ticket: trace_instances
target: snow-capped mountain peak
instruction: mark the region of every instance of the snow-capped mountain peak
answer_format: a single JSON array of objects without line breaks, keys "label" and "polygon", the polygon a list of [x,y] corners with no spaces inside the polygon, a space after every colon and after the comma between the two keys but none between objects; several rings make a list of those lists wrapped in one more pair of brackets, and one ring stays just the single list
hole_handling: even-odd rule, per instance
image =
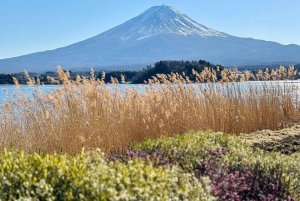
[{"label": "snow-capped mountain peak", "polygon": [[220,32],[201,25],[182,13],[166,5],[162,5],[149,8],[141,14],[109,30],[87,39],[70,45],[53,50],[35,53],[14,58],[4,59],[0,60],[0,73],[13,73],[22,71],[24,69],[34,72],[43,72],[54,69],[56,65],[60,65],[71,70],[80,70],[84,71],[88,68],[92,67],[99,70],[136,70],[158,61],[163,60],[193,60],[204,59],[213,63],[233,66],[244,65],[261,65],[265,63],[270,63],[286,65],[294,64],[300,62],[300,46],[294,45],[283,45],[273,42],[237,37]]},{"label": "snow-capped mountain peak", "polygon": [[184,14],[169,6],[164,5],[160,6],[155,6],[148,9],[138,16],[106,32],[106,37],[110,37],[115,36],[115,33],[118,33],[118,37],[122,40],[129,40],[127,39],[135,40],[139,40],[155,35],[168,33],[186,36],[189,35],[199,35],[203,37],[215,36],[220,37],[227,37],[228,35],[224,33],[211,29],[200,24],[196,22]]}]

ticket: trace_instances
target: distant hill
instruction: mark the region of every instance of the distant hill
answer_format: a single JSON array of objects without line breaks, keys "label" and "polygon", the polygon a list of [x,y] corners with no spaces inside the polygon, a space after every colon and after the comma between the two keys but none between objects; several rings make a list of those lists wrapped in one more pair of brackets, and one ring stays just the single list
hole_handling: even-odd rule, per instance
[{"label": "distant hill", "polygon": [[117,70],[140,70],[143,66],[148,65],[160,60],[175,60],[179,59],[190,60],[195,60],[200,58],[226,66],[243,66],[278,63],[284,65],[288,65],[296,63],[300,63],[300,46],[296,45],[284,45],[274,42],[245,38],[236,37],[222,32],[211,29],[196,22],[184,14],[166,5],[152,7],[141,14],[113,28],[98,35],[77,43],[64,47],[49,51],[35,53],[13,58],[4,59],[0,60],[0,73],[10,73],[23,71],[24,69],[34,72],[42,72],[55,69],[57,65],[61,65],[65,69],[74,71],[87,70],[92,67],[96,70],[104,70],[108,71]]},{"label": "distant hill", "polygon": [[[214,65],[204,60],[194,61],[183,61],[169,60],[167,61],[162,61],[156,62],[152,68],[151,64],[142,70],[138,71],[114,71],[106,73],[105,82],[110,82],[110,76],[111,76],[120,80],[121,75],[125,76],[125,81],[135,84],[141,84],[148,80],[154,78],[151,76],[155,76],[158,74],[165,74],[165,75],[173,73],[178,73],[182,75],[188,76],[191,81],[195,82],[195,76],[192,71],[194,70],[198,72],[202,72],[207,66],[211,70],[215,70],[219,79],[221,78],[221,71],[225,68],[221,65]],[[101,79],[102,75],[100,72],[97,78]]]}]

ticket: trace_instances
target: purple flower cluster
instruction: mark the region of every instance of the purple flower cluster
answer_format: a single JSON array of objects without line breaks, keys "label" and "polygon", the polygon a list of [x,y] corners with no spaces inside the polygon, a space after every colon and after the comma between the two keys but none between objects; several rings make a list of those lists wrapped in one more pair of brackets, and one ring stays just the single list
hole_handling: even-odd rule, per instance
[{"label": "purple flower cluster", "polygon": [[260,200],[264,201],[279,200],[294,200],[291,193],[286,189],[284,187],[280,179],[280,171],[274,168],[274,169],[267,172],[259,168],[259,164],[253,170],[246,166],[235,167],[231,167],[228,163],[229,162],[223,159],[223,158],[230,150],[223,147],[212,151],[206,155],[204,162],[197,167],[195,171],[195,176],[200,179],[202,175],[208,175],[211,180],[212,193],[220,199],[217,200],[232,200],[236,201],[243,200]]},{"label": "purple flower cluster", "polygon": [[[228,162],[224,157],[229,153],[229,149],[222,147],[207,152],[204,156],[204,160],[192,170],[194,174],[196,178],[200,180],[204,176],[209,176],[210,180],[211,180],[212,194],[218,198],[218,200],[232,200],[236,201],[245,200],[260,200],[264,201],[281,200],[288,200],[292,201],[296,199],[292,197],[291,192],[284,188],[280,180],[280,172],[276,169],[266,172],[258,168],[249,168],[245,166],[231,167]],[[125,162],[134,158],[138,158],[147,162],[151,161],[154,166],[163,166],[176,164],[182,167],[186,173],[192,171],[184,167],[189,167],[184,159],[183,154],[179,153],[171,157],[162,150],[159,149],[154,151],[144,150],[130,150],[122,155],[111,155],[109,161],[117,161]],[[193,178],[189,181],[193,182]]]},{"label": "purple flower cluster", "polygon": [[243,174],[238,171],[231,173],[228,167],[227,161],[224,162],[222,158],[225,154],[226,155],[230,150],[223,147],[221,148],[217,148],[216,150],[212,150],[205,158],[204,162],[195,169],[195,176],[200,180],[202,175],[207,175],[210,177],[212,190],[213,195],[219,197],[218,201],[219,200],[241,200],[241,195],[245,192],[249,191],[251,189],[246,182],[247,177],[248,179],[248,174]]}]

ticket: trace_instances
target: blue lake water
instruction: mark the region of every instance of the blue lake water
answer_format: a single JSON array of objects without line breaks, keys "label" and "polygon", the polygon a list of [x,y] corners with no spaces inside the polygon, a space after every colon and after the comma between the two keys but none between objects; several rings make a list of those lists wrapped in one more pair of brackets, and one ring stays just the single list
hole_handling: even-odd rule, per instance
[{"label": "blue lake water", "polygon": [[[277,85],[287,86],[288,85],[296,87],[298,87],[300,91],[300,80],[295,80],[291,81],[254,81],[250,82],[251,86],[255,86],[259,87],[264,85],[265,84],[272,86]],[[16,93],[16,89],[14,85],[0,85],[0,104],[8,98],[6,97],[10,97],[13,95],[12,94]],[[30,98],[33,92],[33,88],[32,86],[24,85],[20,85],[20,88],[22,92],[27,94]],[[53,89],[61,87],[62,86],[56,85],[39,85],[33,87],[40,88],[45,92],[53,90]],[[140,88],[140,85],[134,84],[120,84],[118,85],[113,85],[113,87],[117,87],[123,90],[127,87],[131,87],[131,88],[135,87],[139,92]],[[234,83],[237,84],[242,88],[250,83],[248,82],[242,82],[240,83]],[[106,87],[112,87],[112,85],[106,85]],[[203,86],[208,85],[204,83],[205,84],[200,84]],[[213,84],[216,85],[220,85],[217,83]]]},{"label": "blue lake water", "polygon": [[[33,94],[33,90],[34,88],[41,89],[45,92],[47,92],[57,88],[61,87],[63,86],[57,85],[37,85],[33,86],[25,85],[19,85],[20,90],[24,93],[29,97]],[[17,94],[16,91],[17,93],[16,87],[13,85],[0,85],[0,104],[4,102],[8,97],[11,97],[14,93]],[[118,84],[120,85],[115,85],[112,87],[117,87],[123,90],[127,87],[134,87],[138,90],[139,89],[139,85],[133,84]],[[113,85],[111,85],[106,85],[106,87],[109,87]]]}]

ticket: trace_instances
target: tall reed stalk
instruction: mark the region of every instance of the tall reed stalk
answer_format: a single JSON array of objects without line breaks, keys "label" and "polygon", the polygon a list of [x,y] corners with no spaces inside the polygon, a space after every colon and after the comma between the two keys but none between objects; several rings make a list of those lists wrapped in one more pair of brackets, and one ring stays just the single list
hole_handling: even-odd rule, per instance
[{"label": "tall reed stalk", "polygon": [[[28,152],[34,151],[45,152],[60,152],[72,154],[79,152],[83,146],[87,149],[99,148],[107,154],[111,152],[120,151],[132,143],[141,141],[145,139],[184,133],[191,130],[209,130],[220,131],[231,134],[248,133],[263,129],[278,129],[283,127],[288,123],[299,121],[300,108],[298,104],[298,86],[289,83],[279,84],[275,81],[256,86],[256,82],[247,82],[239,83],[233,82],[197,84],[160,84],[140,85],[139,88],[129,87],[124,90],[119,89],[118,84],[104,85],[103,80],[88,79],[77,77],[76,81],[70,81],[67,74],[58,68],[60,79],[61,87],[56,88],[49,92],[45,93],[39,87],[33,86],[32,98],[28,98],[27,94],[21,92],[17,84],[15,95],[9,100],[0,106],[0,148],[12,146],[17,149],[22,149]],[[117,81],[112,78],[113,82]]]}]

